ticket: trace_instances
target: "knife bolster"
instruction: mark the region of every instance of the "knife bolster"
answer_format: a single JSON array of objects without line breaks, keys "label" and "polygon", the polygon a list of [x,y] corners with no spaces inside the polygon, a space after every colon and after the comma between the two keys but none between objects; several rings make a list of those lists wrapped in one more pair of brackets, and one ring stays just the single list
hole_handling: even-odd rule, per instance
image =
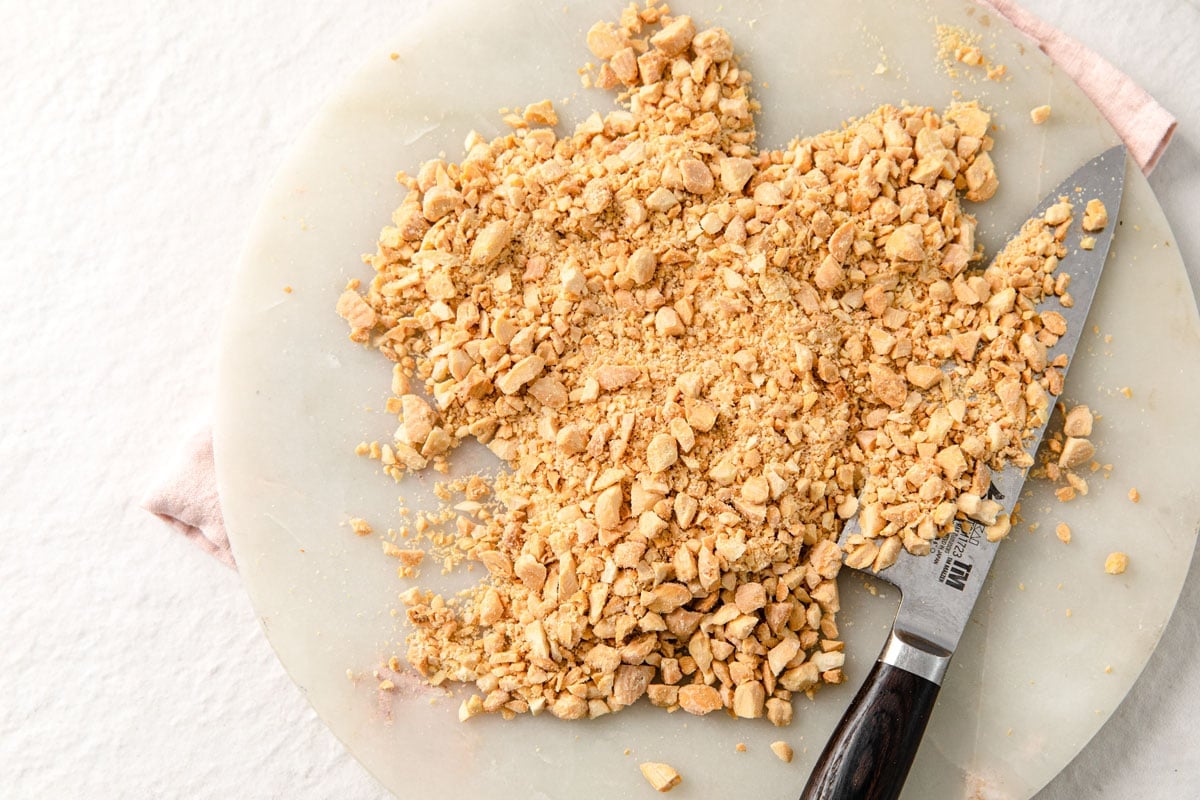
[{"label": "knife bolster", "polygon": [[897,631],[893,628],[878,660],[883,663],[896,667],[940,686],[952,656],[951,653],[919,637]]}]

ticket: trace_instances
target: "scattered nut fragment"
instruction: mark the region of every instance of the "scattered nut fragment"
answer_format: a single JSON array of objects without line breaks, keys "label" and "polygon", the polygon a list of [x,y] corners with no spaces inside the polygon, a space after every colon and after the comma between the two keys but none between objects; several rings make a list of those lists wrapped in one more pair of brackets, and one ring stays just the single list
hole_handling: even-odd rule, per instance
[{"label": "scattered nut fragment", "polygon": [[692,684],[679,689],[679,703],[681,708],[689,713],[697,715],[705,715],[720,708],[724,705],[719,693],[715,688],[702,684]]},{"label": "scattered nut fragment", "polygon": [[520,360],[507,372],[496,381],[496,388],[507,395],[515,394],[524,386],[536,378],[543,370],[545,366],[545,360],[537,355],[530,355]]},{"label": "scattered nut fragment", "polygon": [[885,245],[885,254],[889,259],[915,262],[924,260],[926,254],[924,248],[924,237],[921,227],[913,223],[909,223],[901,226],[892,232]]},{"label": "scattered nut fragment", "polygon": [[363,298],[357,291],[347,289],[338,299],[336,309],[338,314],[348,321],[351,329],[350,334],[351,341],[363,342],[367,341],[370,331],[376,324],[377,316],[375,311]]},{"label": "scattered nut fragment", "polygon": [[676,56],[683,52],[692,41],[696,33],[691,17],[682,15],[673,18],[651,37],[650,42],[667,56]]},{"label": "scattered nut fragment", "polygon": [[682,781],[680,774],[668,764],[657,762],[645,762],[639,765],[642,774],[655,790],[661,792],[668,792]]},{"label": "scattered nut fragment", "polygon": [[635,286],[641,286],[653,279],[657,264],[657,258],[652,250],[647,247],[640,247],[629,256],[623,271]]},{"label": "scattered nut fragment", "polygon": [[669,337],[681,336],[686,332],[686,328],[681,320],[677,311],[673,308],[664,306],[657,311],[655,317],[655,326],[656,330],[660,336]]},{"label": "scattered nut fragment", "polygon": [[1135,503],[1139,503],[1141,498],[1140,493],[1137,488],[1131,488],[1128,493],[1128,497],[1131,502]]},{"label": "scattered nut fragment", "polygon": [[679,200],[675,193],[666,187],[660,186],[651,193],[646,199],[645,206],[651,210],[661,213],[665,213],[679,205]]},{"label": "scattered nut fragment", "polygon": [[1086,439],[1075,437],[1068,437],[1062,446],[1062,451],[1058,460],[1059,466],[1065,468],[1073,468],[1089,462],[1095,454],[1095,447]]},{"label": "scattered nut fragment", "polygon": [[1057,538],[1065,544],[1071,543],[1071,528],[1065,523],[1060,522],[1056,527],[1055,531]]},{"label": "scattered nut fragment", "polygon": [[1044,214],[1044,219],[1047,224],[1053,226],[1057,226],[1062,224],[1071,220],[1073,208],[1072,204],[1064,198],[1060,198],[1060,202],[1054,204],[1049,207]]},{"label": "scattered nut fragment", "polygon": [[661,433],[654,436],[648,446],[646,459],[647,465],[651,472],[662,472],[674,465],[678,459],[678,445],[674,436],[667,433]]},{"label": "scattered nut fragment", "polygon": [[434,223],[461,207],[463,203],[463,196],[457,191],[447,187],[437,186],[432,188],[425,194],[422,206],[423,215],[428,222]]},{"label": "scattered nut fragment", "polygon": [[408,394],[401,397],[401,424],[395,435],[396,441],[404,443],[414,447],[422,447],[438,421],[436,413],[423,398],[412,394]]},{"label": "scattered nut fragment", "polygon": [[1100,199],[1090,199],[1086,205],[1082,225],[1084,230],[1090,232],[1094,232],[1102,230],[1107,226],[1108,220],[1108,213],[1105,205]]},{"label": "scattered nut fragment", "polygon": [[558,118],[552,103],[549,99],[546,99],[526,106],[522,115],[523,119],[527,124],[534,125],[539,125],[554,126],[558,124]]},{"label": "scattered nut fragment", "polygon": [[405,568],[414,568],[420,565],[425,555],[425,551],[418,549],[408,549],[400,548],[385,540],[382,544],[384,553],[391,557],[397,558]]},{"label": "scattered nut fragment", "polygon": [[786,763],[790,763],[793,759],[794,753],[793,748],[787,743],[783,741],[775,741],[770,746],[771,749],[780,760]]},{"label": "scattered nut fragment", "polygon": [[365,536],[370,535],[373,531],[372,526],[365,520],[361,518],[351,518],[348,523],[352,531],[359,536]]},{"label": "scattered nut fragment", "polygon": [[512,237],[512,227],[506,220],[498,220],[490,223],[479,232],[472,247],[470,255],[470,264],[477,266],[481,266],[489,264],[494,261],[509,243]]},{"label": "scattered nut fragment", "polygon": [[616,529],[622,520],[621,510],[623,502],[622,487],[618,484],[609,487],[600,493],[595,503],[595,514],[597,524],[603,529]]},{"label": "scattered nut fragment", "polygon": [[690,158],[680,161],[679,168],[682,175],[684,188],[689,192],[702,195],[712,191],[714,184],[714,180],[712,174],[704,162]]},{"label": "scattered nut fragment", "polygon": [[1034,125],[1040,125],[1044,123],[1050,118],[1051,112],[1051,105],[1042,105],[1032,109],[1030,113],[1030,117]]},{"label": "scattered nut fragment", "polygon": [[1088,407],[1084,405],[1077,405],[1066,413],[1063,428],[1063,434],[1068,437],[1086,438],[1091,435],[1094,422],[1094,418]]},{"label": "scattered nut fragment", "polygon": [[1106,573],[1112,575],[1118,575],[1124,573],[1127,568],[1129,560],[1128,556],[1122,552],[1113,552],[1108,555],[1105,561],[1104,568]]},{"label": "scattered nut fragment", "polygon": [[725,191],[732,193],[740,193],[747,182],[755,172],[755,166],[750,160],[740,157],[726,157],[719,162],[719,168],[721,184]]},{"label": "scattered nut fragment", "polygon": [[733,707],[734,714],[741,718],[759,718],[763,716],[765,703],[765,689],[760,681],[748,681],[737,686],[734,692]]}]

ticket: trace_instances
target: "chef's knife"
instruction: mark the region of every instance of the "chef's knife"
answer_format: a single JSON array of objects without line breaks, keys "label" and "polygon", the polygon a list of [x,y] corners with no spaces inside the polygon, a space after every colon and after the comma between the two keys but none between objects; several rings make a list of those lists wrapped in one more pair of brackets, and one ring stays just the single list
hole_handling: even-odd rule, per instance
[{"label": "chef's knife", "polygon": [[[948,665],[971,614],[989,570],[999,542],[987,542],[982,523],[958,519],[952,532],[931,542],[931,553],[917,557],[903,550],[896,563],[876,575],[901,589],[902,601],[883,651],[827,744],[806,785],[801,800],[893,800],[900,794],[921,740]],[[1074,205],[1074,214],[1065,243],[1068,254],[1060,268],[1071,276],[1070,291],[1075,303],[1063,308],[1055,297],[1047,298],[1038,310],[1055,310],[1065,318],[1068,330],[1049,351],[1050,360],[1060,354],[1074,356],[1110,246],[1123,191],[1126,150],[1118,145],[1089,161],[1044,198],[1030,218],[1040,216],[1063,195]],[[1025,480],[1027,469],[1011,465],[993,477],[988,497],[1002,504],[1004,513],[1011,514]],[[1111,217],[1103,230],[1086,234],[1081,227],[1084,205],[1093,198],[1103,202]],[[1035,456],[1050,414],[1026,441],[1026,452]],[[842,532],[841,543],[858,531],[857,518],[850,519]],[[1095,239],[1091,250],[1080,247],[1084,235]]]}]

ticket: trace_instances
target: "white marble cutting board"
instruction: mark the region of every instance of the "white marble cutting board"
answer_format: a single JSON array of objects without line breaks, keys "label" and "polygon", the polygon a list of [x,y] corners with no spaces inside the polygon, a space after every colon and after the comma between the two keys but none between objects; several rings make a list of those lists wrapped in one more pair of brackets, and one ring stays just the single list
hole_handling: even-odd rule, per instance
[{"label": "white marble cutting board", "polygon": [[[891,588],[868,593],[864,578],[845,572],[841,623],[849,652],[849,683],[797,701],[793,726],[667,713],[643,706],[587,723],[564,723],[547,717],[456,722],[457,699],[411,689],[380,696],[370,672],[399,650],[403,631],[390,614],[403,585],[373,539],[357,539],[342,524],[361,515],[382,529],[393,523],[399,494],[410,508],[432,507],[432,474],[397,485],[350,451],[360,440],[386,439],[396,422],[382,411],[390,380],[390,363],[348,342],[332,305],[348,278],[369,276],[357,256],[369,249],[401,196],[391,176],[437,154],[458,158],[466,132],[501,133],[498,108],[554,98],[567,125],[613,102],[607,93],[581,89],[575,69],[589,59],[582,35],[594,20],[615,17],[620,3],[485,3],[461,1],[442,4],[422,25],[399,32],[393,48],[364,54],[368,64],[299,139],[255,222],[225,327],[216,436],[222,497],[239,565],[271,643],[324,719],[381,781],[401,797],[649,797],[636,765],[645,760],[669,761],[685,775],[672,797],[793,798],[882,641],[899,597]],[[1095,476],[1089,496],[1063,507],[1045,486],[1029,486],[1021,503],[1026,522],[1005,544],[950,672],[904,798],[1028,798],[1074,757],[1123,698],[1159,639],[1186,572],[1200,515],[1192,399],[1200,382],[1200,328],[1187,279],[1165,220],[1143,178],[1131,166],[1117,237],[1089,324],[1066,394],[1102,414],[1095,436],[1102,460],[1115,464],[1110,480]],[[756,79],[762,147],[774,147],[890,101],[946,106],[956,91],[994,107],[998,125],[994,155],[1003,188],[978,210],[982,240],[991,252],[1049,188],[1117,138],[1074,85],[1004,22],[960,1],[917,3],[900,15],[886,2],[681,2],[675,10],[728,28]],[[1010,80],[951,79],[935,60],[934,19],[983,32],[986,55],[1008,66]],[[1103,574],[1104,556],[1114,549],[1130,553],[1131,569],[1120,578]],[[781,737],[797,749],[791,765],[778,762],[766,746]],[[1055,109],[1049,124],[1032,127],[1027,111],[1046,102]],[[485,456],[479,448],[457,452],[456,463],[477,466]],[[1075,540],[1065,546],[1052,535],[1059,520],[1071,524]],[[1136,485],[1144,499],[1136,506],[1125,495]],[[448,586],[428,567],[423,580]]]}]

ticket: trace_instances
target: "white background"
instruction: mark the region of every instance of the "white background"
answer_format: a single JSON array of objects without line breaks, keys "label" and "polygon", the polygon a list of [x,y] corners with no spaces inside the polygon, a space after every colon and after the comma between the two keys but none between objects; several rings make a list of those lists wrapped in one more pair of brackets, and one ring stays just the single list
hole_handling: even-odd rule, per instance
[{"label": "white background", "polygon": [[[20,798],[386,798],[387,794],[324,728],[274,659],[236,575],[136,507],[139,496],[166,467],[177,445],[205,419],[212,402],[217,329],[246,230],[275,167],[325,99],[430,1],[341,0],[337,3],[216,0],[171,4],[138,0],[0,3],[0,425],[0,796]],[[1191,797],[1200,785],[1200,751],[1192,744],[1200,708],[1200,569],[1194,564],[1175,615],[1135,690],[1087,749],[1037,799]],[[1193,1],[1129,3],[1124,0],[1027,0],[1027,6],[1125,69],[1180,119],[1179,131],[1150,181],[1174,227],[1194,285],[1200,284],[1200,5]],[[1180,435],[1195,435],[1196,422],[1185,420]]]}]

